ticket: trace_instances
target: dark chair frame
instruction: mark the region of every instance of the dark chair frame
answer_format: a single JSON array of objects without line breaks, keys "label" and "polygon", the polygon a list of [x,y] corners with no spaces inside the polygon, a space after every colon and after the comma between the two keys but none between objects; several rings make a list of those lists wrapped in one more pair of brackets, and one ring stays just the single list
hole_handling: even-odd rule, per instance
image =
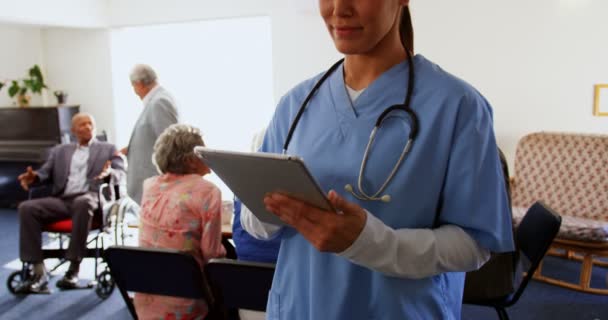
[{"label": "dark chair frame", "polygon": [[172,249],[147,248],[123,246],[111,246],[105,252],[105,258],[110,267],[110,271],[123,298],[133,318],[138,319],[134,304],[127,292],[136,292],[194,299],[204,299],[209,307],[208,318],[215,319],[213,312],[214,299],[199,265],[195,258],[190,254]]},{"label": "dark chair frame", "polygon": [[211,259],[206,265],[204,270],[208,281],[218,302],[217,305],[224,308],[224,312],[230,320],[235,319],[239,319],[238,314],[238,309],[246,309],[265,312],[269,293],[274,275],[275,265],[271,263],[250,262],[246,261],[227,259]]},{"label": "dark chair frame", "polygon": [[[509,318],[506,309],[514,304],[519,300],[550,247],[559,230],[562,221],[561,217],[541,201],[538,201],[530,207],[517,229],[515,235],[515,241],[520,253],[520,266],[521,270],[525,270],[525,274],[522,278],[514,293],[504,297],[490,300],[468,301],[465,304],[493,307],[501,320],[508,320]],[[529,265],[525,269],[524,265]]]}]

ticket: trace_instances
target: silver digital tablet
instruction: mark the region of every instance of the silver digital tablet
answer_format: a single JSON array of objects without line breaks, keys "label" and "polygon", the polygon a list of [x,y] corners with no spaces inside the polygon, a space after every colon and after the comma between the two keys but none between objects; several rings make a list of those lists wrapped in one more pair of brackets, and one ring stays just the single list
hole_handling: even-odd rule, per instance
[{"label": "silver digital tablet", "polygon": [[266,210],[263,201],[265,194],[272,192],[279,192],[301,200],[321,209],[335,211],[324,193],[307,169],[301,158],[287,155],[264,153],[239,152],[213,149],[201,146],[194,149],[195,154],[212,170],[213,170],[251,212],[263,222],[281,225],[285,224],[278,217]]}]

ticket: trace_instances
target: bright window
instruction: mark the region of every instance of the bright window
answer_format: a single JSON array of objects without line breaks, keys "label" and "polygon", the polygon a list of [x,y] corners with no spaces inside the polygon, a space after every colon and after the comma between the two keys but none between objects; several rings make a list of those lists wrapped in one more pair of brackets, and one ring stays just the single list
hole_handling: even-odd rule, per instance
[{"label": "bright window", "polygon": [[[123,28],[112,30],[112,64],[114,101],[116,108],[116,140],[119,147],[127,146],[133,126],[142,110],[142,103],[132,90],[129,79],[129,73],[134,64],[143,63],[151,65],[157,72],[160,84],[169,90],[177,100],[181,122],[193,125],[201,129],[205,142],[209,147],[245,151],[249,150],[254,135],[268,124],[275,106],[272,91],[272,52],[270,18],[266,16],[185,23]],[[207,177],[221,188],[224,199],[232,199],[232,192],[223,185],[216,175]]]}]

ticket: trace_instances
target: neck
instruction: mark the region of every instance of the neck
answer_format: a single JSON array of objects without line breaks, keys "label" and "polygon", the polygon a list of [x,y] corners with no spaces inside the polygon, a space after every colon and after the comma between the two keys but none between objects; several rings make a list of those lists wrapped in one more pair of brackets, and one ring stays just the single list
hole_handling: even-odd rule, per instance
[{"label": "neck", "polygon": [[374,49],[367,53],[359,54],[346,55],[344,65],[344,76],[346,84],[354,90],[360,90],[365,88],[387,70],[406,59],[406,53],[401,43],[398,28],[394,27],[386,36],[386,37],[379,42]]},{"label": "neck", "polygon": [[149,92],[153,90],[157,85],[158,84],[154,83],[146,87],[144,91],[142,93],[141,100],[143,100],[149,93]]},{"label": "neck", "polygon": [[87,140],[79,140],[79,146],[85,146],[89,144],[87,143],[89,143],[91,139]]}]

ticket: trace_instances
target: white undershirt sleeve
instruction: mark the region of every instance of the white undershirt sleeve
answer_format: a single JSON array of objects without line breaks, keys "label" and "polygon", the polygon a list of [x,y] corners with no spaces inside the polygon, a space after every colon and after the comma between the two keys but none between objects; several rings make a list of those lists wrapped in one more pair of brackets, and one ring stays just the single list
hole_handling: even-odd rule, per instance
[{"label": "white undershirt sleeve", "polygon": [[241,204],[241,212],[240,219],[242,227],[250,234],[254,237],[261,240],[271,239],[282,227],[277,225],[266,223],[261,221],[243,204]]},{"label": "white undershirt sleeve", "polygon": [[417,279],[427,277],[446,272],[464,272],[479,269],[490,257],[490,253],[487,249],[480,247],[476,241],[461,228],[455,225],[444,225],[436,229],[393,229],[387,226],[373,215],[367,212],[367,221],[360,235],[350,247],[338,254],[354,263],[383,273],[392,276]]}]

